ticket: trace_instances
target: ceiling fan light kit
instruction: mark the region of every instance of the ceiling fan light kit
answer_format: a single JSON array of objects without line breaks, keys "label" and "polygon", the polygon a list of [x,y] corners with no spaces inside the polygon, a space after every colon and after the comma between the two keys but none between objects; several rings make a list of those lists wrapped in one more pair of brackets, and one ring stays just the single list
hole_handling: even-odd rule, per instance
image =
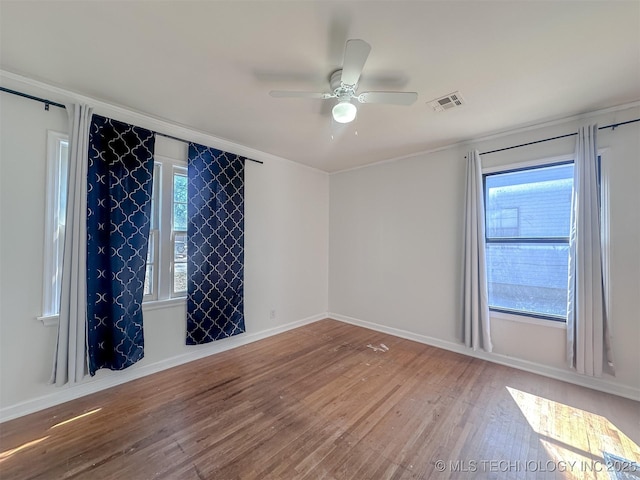
[{"label": "ceiling fan light kit", "polygon": [[357,108],[352,102],[354,98],[360,103],[372,103],[402,105],[411,105],[417,100],[418,94],[414,92],[368,92],[356,93],[358,84],[363,68],[371,49],[368,43],[359,39],[347,40],[345,48],[343,67],[333,72],[330,77],[330,83],[331,93],[302,92],[288,91],[271,91],[270,96],[277,98],[293,98],[338,99],[338,103],[332,108],[332,116],[336,122],[344,124],[352,122],[356,118]]},{"label": "ceiling fan light kit", "polygon": [[348,101],[341,101],[334,106],[332,110],[332,115],[334,120],[339,123],[350,123],[355,119],[357,112],[356,106],[351,103],[347,100]]}]

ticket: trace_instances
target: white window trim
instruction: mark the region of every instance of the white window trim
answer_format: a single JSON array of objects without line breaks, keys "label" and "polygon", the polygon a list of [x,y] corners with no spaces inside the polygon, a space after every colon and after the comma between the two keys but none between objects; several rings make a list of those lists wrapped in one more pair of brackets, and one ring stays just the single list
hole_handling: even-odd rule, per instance
[{"label": "white window trim", "polygon": [[490,318],[510,321],[520,323],[531,324],[553,328],[566,329],[566,322],[539,318],[517,313],[510,313],[490,310]]},{"label": "white window trim", "polygon": [[[608,157],[608,148],[597,150],[600,161],[601,201],[601,229],[603,264],[603,270],[605,293],[605,305],[607,309],[607,315],[611,315],[611,305],[610,298],[611,286],[609,265],[610,249],[610,184],[611,172],[610,161]],[[566,162],[575,160],[575,153],[504,165],[487,167],[482,169],[482,175],[504,171],[542,166],[549,164]],[[531,324],[553,328],[566,329],[566,322],[539,318],[523,314],[502,312],[490,310],[490,319],[506,320],[519,323]]]},{"label": "white window trim", "polygon": [[58,321],[59,311],[59,300],[54,297],[59,294],[56,286],[60,281],[54,281],[62,267],[62,255],[64,247],[64,240],[58,237],[57,233],[59,222],[58,214],[59,206],[59,193],[60,187],[59,180],[62,160],[60,154],[61,143],[68,143],[68,137],[67,133],[47,130],[47,147],[46,170],[45,228],[43,242],[43,279],[42,302],[42,316],[38,317],[46,326],[56,325]]},{"label": "white window trim", "polygon": [[575,156],[572,152],[572,154],[560,155],[562,156],[549,157],[504,165],[486,167],[482,169],[482,175],[490,174],[512,170],[515,170],[539,167],[556,163],[560,163],[573,161]]},{"label": "white window trim", "polygon": [[162,166],[161,162],[154,161],[153,172],[152,210],[151,226],[149,234],[149,249],[151,247],[153,271],[150,281],[151,285],[151,293],[143,296],[143,303],[154,301],[158,300],[159,264],[159,254],[158,256],[159,245],[160,213],[162,201],[162,190],[161,186],[162,178]]},{"label": "white window trim", "polygon": [[174,299],[178,302],[186,302],[186,294],[177,295],[173,294],[173,277],[172,266],[173,262],[172,221],[173,213],[172,209],[173,193],[173,172],[177,169],[187,169],[187,161],[159,155],[155,155],[155,162],[162,164],[162,176],[161,195],[159,203],[159,224],[160,228],[159,232],[157,249],[158,261],[158,286],[156,300],[158,302],[167,302]]},{"label": "white window trim", "polygon": [[[176,233],[188,235],[186,231],[178,230],[174,230],[173,219],[173,208],[171,208],[170,228],[170,273],[169,271],[170,279],[170,298],[185,298],[188,293],[176,292],[174,282],[175,278],[174,273],[175,264],[176,264],[174,257],[175,247],[175,241]],[[174,189],[173,191],[174,183],[174,176],[177,174],[187,176],[187,169],[186,165],[176,165],[174,164],[172,168],[171,177],[171,207],[173,207]]]},{"label": "white window trim", "polygon": [[158,280],[158,245],[159,229],[150,229],[149,236],[149,248],[152,258],[152,262],[147,262],[147,266],[151,265],[153,268],[151,278],[149,279],[151,287],[151,293],[143,295],[143,303],[145,303],[157,300]]},{"label": "white window trim", "polygon": [[[177,169],[187,169],[187,161],[158,155],[154,159],[154,175],[158,172],[155,167],[160,164],[159,187],[156,218],[158,230],[155,248],[156,266],[154,274],[155,287],[153,294],[146,297],[142,304],[143,311],[150,311],[167,308],[181,307],[186,308],[186,294],[172,294],[172,274],[171,269],[173,252],[171,239],[172,231],[173,172]],[[58,145],[61,140],[68,141],[68,135],[60,132],[48,131],[47,163],[45,221],[43,285],[43,315],[36,318],[46,326],[57,326],[59,322],[59,312],[55,313],[50,312],[51,299],[54,293],[53,286],[47,280],[58,267],[54,262],[52,242],[53,228],[58,225],[57,210],[57,200],[54,195],[57,191],[57,176],[60,167],[57,152]],[[165,173],[168,168],[169,174]]]},{"label": "white window trim", "polygon": [[59,315],[48,315],[44,316],[36,317],[36,320],[40,321],[45,327],[49,327],[56,326],[59,324]]}]

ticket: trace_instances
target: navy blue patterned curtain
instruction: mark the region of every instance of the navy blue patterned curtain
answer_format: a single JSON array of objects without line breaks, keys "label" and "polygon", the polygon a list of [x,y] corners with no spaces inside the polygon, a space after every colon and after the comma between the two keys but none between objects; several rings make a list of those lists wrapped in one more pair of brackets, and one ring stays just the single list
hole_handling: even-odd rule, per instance
[{"label": "navy blue patterned curtain", "polygon": [[244,314],[244,158],[225,152],[192,143],[189,147],[188,162],[188,261],[187,332],[186,341],[187,345],[202,344],[245,332]]},{"label": "navy blue patterned curtain", "polygon": [[150,223],[154,142],[154,133],[148,130],[94,115],[89,133],[87,216],[87,342],[89,371],[92,376],[100,367],[121,371],[144,357],[144,342],[141,306],[142,302]]}]

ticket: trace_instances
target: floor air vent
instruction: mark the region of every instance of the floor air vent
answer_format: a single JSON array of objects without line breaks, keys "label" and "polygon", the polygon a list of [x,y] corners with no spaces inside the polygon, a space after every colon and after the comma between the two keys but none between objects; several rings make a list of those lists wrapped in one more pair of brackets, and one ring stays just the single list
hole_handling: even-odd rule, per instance
[{"label": "floor air vent", "polygon": [[463,98],[460,93],[457,91],[442,97],[435,99],[431,101],[427,102],[436,112],[441,112],[463,105],[465,102]]}]

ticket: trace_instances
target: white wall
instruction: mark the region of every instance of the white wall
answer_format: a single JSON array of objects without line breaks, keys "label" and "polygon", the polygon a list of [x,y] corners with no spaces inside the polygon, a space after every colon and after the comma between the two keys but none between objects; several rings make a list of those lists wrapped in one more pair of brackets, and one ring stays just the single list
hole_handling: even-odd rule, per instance
[{"label": "white wall", "polygon": [[[173,365],[239,345],[305,322],[325,317],[328,309],[328,196],[329,178],[327,174],[292,162],[231,144],[206,135],[97,102],[94,112],[264,161],[262,165],[247,161],[245,180],[245,302],[246,334],[202,346],[185,346],[186,306],[182,305],[151,310],[144,308],[145,359],[123,372],[101,371],[86,383],[72,388],[48,386],[57,328],[45,326],[35,318],[42,315],[42,301],[46,147],[47,130],[67,131],[66,111],[58,108],[44,111],[43,104],[0,92],[0,420],[10,418]],[[186,145],[158,136],[155,153],[186,160]],[[10,78],[6,86],[62,102],[64,96],[59,89],[39,89],[30,84],[15,84]],[[275,309],[275,319],[269,314]]]},{"label": "white wall", "polygon": [[[564,122],[436,152],[331,175],[330,184],[330,226],[329,307],[332,317],[366,325],[455,350],[461,351],[461,260],[466,151],[477,148],[481,152],[573,132],[584,122],[598,121],[599,126],[640,117],[640,108],[636,107],[585,119]],[[495,355],[478,355],[497,361],[640,399],[640,317],[638,306],[640,295],[640,123],[599,131],[599,142],[611,163],[610,201],[611,303],[610,310],[614,333],[614,352],[617,363],[617,377],[594,382],[572,373],[565,365],[565,329],[542,322],[531,324],[494,318],[491,323]],[[503,165],[573,153],[576,137],[564,139],[484,156],[484,166]]]},{"label": "white wall", "polygon": [[[249,162],[246,171],[245,297],[246,334],[204,346],[185,347],[185,309],[183,305],[145,311],[145,359],[123,372],[100,372],[94,379],[73,388],[57,388],[48,385],[56,331],[35,319],[41,314],[42,297],[46,130],[66,131],[66,113],[56,107],[45,113],[42,104],[0,92],[0,420],[7,419],[164,368],[266,336],[333,312],[331,316],[461,351],[461,262],[465,164],[463,157],[469,149],[489,150],[575,131],[580,121],[567,122],[330,176],[301,165],[95,100],[97,113],[264,161],[263,166]],[[629,396],[640,396],[640,316],[637,308],[640,289],[640,126],[636,124],[600,132],[600,143],[611,160],[611,250],[612,316],[618,376],[593,385]],[[585,384],[564,366],[564,329],[495,319],[492,324],[496,354],[486,358]],[[501,165],[573,152],[573,137],[484,157],[485,166]],[[83,98],[60,89],[0,76],[5,86],[59,101],[69,98]],[[158,137],[157,153],[177,158],[186,156],[185,145]],[[640,117],[640,107],[594,117],[601,125]]]}]

